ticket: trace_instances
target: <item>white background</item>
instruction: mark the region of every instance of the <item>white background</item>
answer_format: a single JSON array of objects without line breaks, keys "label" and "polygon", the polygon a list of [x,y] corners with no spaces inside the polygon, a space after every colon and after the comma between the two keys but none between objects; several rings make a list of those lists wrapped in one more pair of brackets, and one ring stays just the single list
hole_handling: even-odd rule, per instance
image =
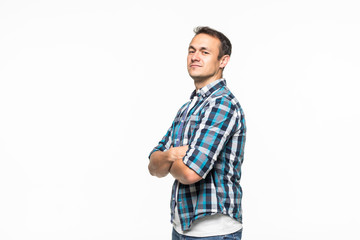
[{"label": "white background", "polygon": [[60,1],[20,1],[0,0],[0,240],[117,239],[170,239],[169,204],[172,177],[158,179],[150,176],[147,170],[148,154],[166,132],[180,106],[187,100],[194,86],[186,71],[186,51],[193,34],[192,29],[199,25],[206,25],[224,32],[233,43],[233,56],[225,72],[228,85],[239,100],[245,112],[248,130],[242,181],[243,191],[244,227],[243,240],[360,239],[359,147],[360,121],[359,105],[360,55],[360,17],[358,1],[305,0],[301,1],[213,1],[209,0],[189,1],[109,1],[64,0]]}]

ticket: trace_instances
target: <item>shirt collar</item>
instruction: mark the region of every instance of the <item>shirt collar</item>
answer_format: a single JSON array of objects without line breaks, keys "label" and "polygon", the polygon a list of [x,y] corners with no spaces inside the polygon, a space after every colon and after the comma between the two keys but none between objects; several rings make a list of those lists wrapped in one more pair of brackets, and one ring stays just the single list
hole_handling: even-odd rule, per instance
[{"label": "shirt collar", "polygon": [[200,89],[196,90],[193,91],[190,98],[191,100],[196,96],[200,97],[205,98],[209,96],[215,91],[219,89],[224,86],[226,86],[226,80],[223,78],[210,83],[210,84],[207,85]]}]

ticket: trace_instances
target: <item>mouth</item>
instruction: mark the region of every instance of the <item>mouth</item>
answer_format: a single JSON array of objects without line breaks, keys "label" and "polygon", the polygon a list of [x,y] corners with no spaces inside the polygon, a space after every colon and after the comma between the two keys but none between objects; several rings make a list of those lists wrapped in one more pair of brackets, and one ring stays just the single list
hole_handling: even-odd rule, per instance
[{"label": "mouth", "polygon": [[200,65],[194,64],[190,64],[190,67],[193,68],[198,67],[202,67]]}]

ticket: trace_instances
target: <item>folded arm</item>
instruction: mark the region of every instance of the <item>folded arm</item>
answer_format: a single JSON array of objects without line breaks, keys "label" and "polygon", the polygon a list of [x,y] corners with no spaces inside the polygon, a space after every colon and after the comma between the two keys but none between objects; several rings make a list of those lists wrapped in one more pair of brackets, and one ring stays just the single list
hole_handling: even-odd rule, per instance
[{"label": "folded arm", "polygon": [[194,171],[186,165],[184,164],[182,159],[177,159],[179,160],[174,161],[170,169],[170,171],[171,175],[181,183],[187,185],[193,184],[201,180],[202,178]]},{"label": "folded arm", "polygon": [[171,147],[169,150],[165,151],[156,151],[152,153],[150,157],[150,161],[148,167],[149,171],[152,176],[156,176],[160,178],[166,176],[170,171],[170,169],[174,162],[179,160],[182,161],[182,159],[185,155],[188,148],[188,146],[182,146],[180,147]]}]

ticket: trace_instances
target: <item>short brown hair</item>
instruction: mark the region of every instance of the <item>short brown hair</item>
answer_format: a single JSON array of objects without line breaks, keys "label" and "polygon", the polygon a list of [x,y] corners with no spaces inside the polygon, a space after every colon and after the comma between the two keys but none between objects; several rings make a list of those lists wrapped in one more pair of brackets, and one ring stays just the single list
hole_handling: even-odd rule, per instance
[{"label": "short brown hair", "polygon": [[209,27],[205,27],[199,26],[194,29],[195,36],[202,33],[205,34],[209,35],[216,38],[220,40],[221,45],[220,46],[218,59],[219,59],[225,55],[231,55],[232,46],[230,40],[222,33]]}]

